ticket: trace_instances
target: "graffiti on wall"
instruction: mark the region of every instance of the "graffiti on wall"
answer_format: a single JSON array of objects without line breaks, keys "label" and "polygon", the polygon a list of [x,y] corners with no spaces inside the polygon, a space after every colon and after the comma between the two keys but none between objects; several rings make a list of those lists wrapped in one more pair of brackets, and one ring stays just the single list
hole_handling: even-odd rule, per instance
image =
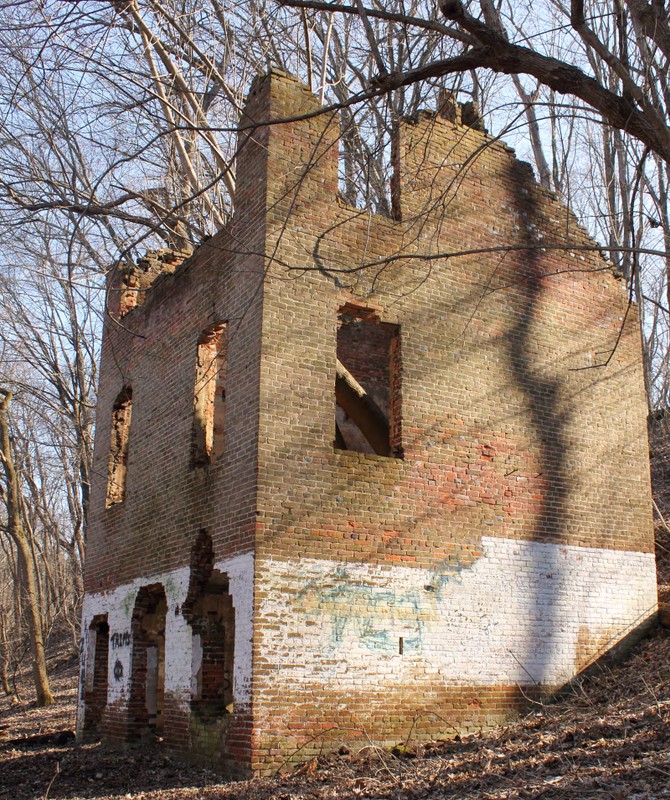
[{"label": "graffiti on wall", "polygon": [[461,582],[462,565],[444,562],[431,571],[427,582],[420,586],[401,586],[389,580],[382,584],[378,578],[369,575],[364,579],[358,570],[342,565],[323,576],[310,580],[298,594],[294,610],[299,613],[317,615],[329,624],[331,647],[336,648],[348,639],[355,639],[366,649],[377,652],[398,653],[399,644],[403,652],[408,653],[420,649],[426,621],[436,612],[436,607],[443,598],[445,587],[451,582]]},{"label": "graffiti on wall", "polygon": [[131,633],[128,631],[120,633],[115,633],[110,636],[110,642],[112,649],[117,649],[131,645]]}]

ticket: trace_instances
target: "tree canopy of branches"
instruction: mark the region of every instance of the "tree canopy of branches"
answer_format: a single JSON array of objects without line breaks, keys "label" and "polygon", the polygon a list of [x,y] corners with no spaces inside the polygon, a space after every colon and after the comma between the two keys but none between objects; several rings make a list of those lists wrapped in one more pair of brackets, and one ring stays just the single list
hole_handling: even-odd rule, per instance
[{"label": "tree canopy of branches", "polygon": [[[508,2],[501,0],[395,0],[342,3],[326,0],[176,0],[25,0],[0,6],[0,218],[3,265],[0,275],[0,380],[13,394],[13,423],[25,518],[32,521],[42,606],[48,618],[77,616],[63,597],[79,595],[89,487],[98,336],[104,305],[104,273],[160,244],[187,251],[223,226],[234,210],[236,130],[251,78],[275,65],[301,77],[329,110],[340,113],[340,189],[347,201],[371,213],[390,214],[390,140],[398,119],[435,106],[446,91],[475,106],[492,135],[506,137],[535,167],[540,183],[569,203],[602,245],[640,303],[649,406],[666,406],[670,400],[668,310],[670,262],[670,150],[668,60],[670,53],[670,26],[664,0],[551,0]],[[9,564],[16,552],[5,542]]]}]

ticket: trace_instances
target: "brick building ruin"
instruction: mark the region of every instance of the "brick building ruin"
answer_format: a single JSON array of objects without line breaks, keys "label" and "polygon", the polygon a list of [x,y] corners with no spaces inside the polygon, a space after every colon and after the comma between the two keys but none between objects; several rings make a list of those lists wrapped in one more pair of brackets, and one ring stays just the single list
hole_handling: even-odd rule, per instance
[{"label": "brick building ruin", "polygon": [[636,310],[627,311],[627,293],[568,210],[534,183],[531,172],[505,145],[453,118],[426,113],[401,124],[395,141],[394,220],[348,206],[338,194],[338,118],[318,112],[318,101],[294,79],[276,71],[253,84],[241,128],[233,222],[186,259],[163,251],[110,281],[111,311],[104,335],[84,602],[79,732],[119,743],[159,735],[170,749],[234,775],[263,774],[341,743],[391,745],[496,724],[517,710],[532,696],[557,688],[654,616],[656,599],[644,394]]}]

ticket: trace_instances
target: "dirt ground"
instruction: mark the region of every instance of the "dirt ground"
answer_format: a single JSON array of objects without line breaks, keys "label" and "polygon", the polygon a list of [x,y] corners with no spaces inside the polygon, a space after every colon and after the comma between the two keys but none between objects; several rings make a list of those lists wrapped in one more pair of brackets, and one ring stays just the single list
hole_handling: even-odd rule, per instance
[{"label": "dirt ground", "polygon": [[528,716],[505,728],[455,741],[433,743],[397,756],[371,746],[352,754],[346,750],[311,761],[289,774],[246,782],[224,783],[214,773],[178,762],[156,745],[143,750],[113,751],[96,744],[76,745],[73,736],[77,673],[77,657],[63,657],[52,669],[52,685],[57,703],[45,710],[35,709],[26,675],[20,683],[22,702],[0,699],[0,798],[17,800],[98,798],[102,800],[183,800],[201,798],[236,800],[314,800],[366,798],[404,799],[417,798],[501,799],[506,798],[607,798],[611,800],[647,800],[670,797],[670,632],[661,629],[639,645],[626,662],[577,682],[559,702],[537,707]]},{"label": "dirt ground", "polygon": [[[558,702],[537,706],[526,717],[504,728],[454,741],[436,742],[395,755],[371,746],[352,753],[345,748],[273,778],[224,783],[212,772],[179,762],[157,744],[140,750],[114,751],[96,744],[76,745],[73,733],[78,670],[77,656],[60,650],[51,661],[50,672],[56,703],[48,709],[35,708],[28,674],[19,679],[20,703],[0,696],[0,800],[83,800],[191,800],[198,798],[237,800],[350,800],[354,798],[409,799],[510,800],[518,798],[633,800],[670,799],[670,630],[662,628],[638,645],[626,661],[575,682]],[[659,588],[668,595],[668,621],[670,625],[670,417],[653,421],[650,433],[652,475],[656,505],[656,533]]]}]

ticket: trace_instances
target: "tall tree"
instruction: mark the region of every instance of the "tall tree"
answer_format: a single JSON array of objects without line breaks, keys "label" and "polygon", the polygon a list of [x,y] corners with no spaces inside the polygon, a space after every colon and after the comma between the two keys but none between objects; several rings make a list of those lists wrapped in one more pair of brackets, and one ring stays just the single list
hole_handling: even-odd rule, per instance
[{"label": "tall tree", "polygon": [[20,486],[20,476],[15,464],[9,412],[12,395],[10,391],[0,388],[0,461],[3,467],[4,485],[0,487],[0,497],[6,506],[6,524],[4,528],[16,549],[21,593],[28,624],[33,666],[33,674],[38,706],[52,705],[53,701],[48,679],[45,653],[42,618],[39,599],[34,552],[24,525],[22,509],[22,494]]}]

